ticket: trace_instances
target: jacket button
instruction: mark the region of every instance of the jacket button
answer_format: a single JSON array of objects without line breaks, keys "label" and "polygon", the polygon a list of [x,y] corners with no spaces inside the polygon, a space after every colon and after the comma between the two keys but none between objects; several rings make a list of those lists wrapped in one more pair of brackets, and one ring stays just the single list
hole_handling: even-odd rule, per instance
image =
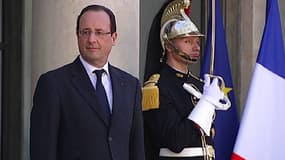
[{"label": "jacket button", "polygon": [[108,141],[112,142],[110,141],[112,141],[112,137],[108,137]]}]

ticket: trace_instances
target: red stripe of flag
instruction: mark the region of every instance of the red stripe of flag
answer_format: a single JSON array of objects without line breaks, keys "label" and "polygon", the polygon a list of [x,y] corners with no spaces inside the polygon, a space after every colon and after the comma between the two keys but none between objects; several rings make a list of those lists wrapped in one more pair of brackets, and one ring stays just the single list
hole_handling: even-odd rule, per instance
[{"label": "red stripe of flag", "polygon": [[232,160],[245,160],[245,159],[234,153],[233,152],[231,159]]}]

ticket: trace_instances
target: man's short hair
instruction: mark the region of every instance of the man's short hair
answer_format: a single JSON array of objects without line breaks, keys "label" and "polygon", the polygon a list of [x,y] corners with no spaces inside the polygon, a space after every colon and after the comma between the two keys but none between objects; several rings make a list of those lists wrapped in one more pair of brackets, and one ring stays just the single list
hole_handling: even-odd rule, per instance
[{"label": "man's short hair", "polygon": [[89,5],[82,9],[80,13],[77,18],[76,28],[76,32],[78,35],[79,29],[79,25],[80,19],[85,12],[90,11],[103,11],[107,13],[110,19],[111,24],[110,25],[111,33],[112,35],[115,31],[116,33],[116,21],[114,13],[108,8],[104,6],[100,5]]}]

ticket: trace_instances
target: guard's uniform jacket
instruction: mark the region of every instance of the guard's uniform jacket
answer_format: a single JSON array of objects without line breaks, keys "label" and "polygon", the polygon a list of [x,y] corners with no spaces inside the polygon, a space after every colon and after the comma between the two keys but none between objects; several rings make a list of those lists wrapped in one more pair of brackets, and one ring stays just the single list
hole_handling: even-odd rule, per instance
[{"label": "guard's uniform jacket", "polygon": [[[198,101],[198,99],[183,89],[183,84],[186,82],[191,84],[202,93],[203,83],[201,80],[189,74],[184,74],[175,70],[166,64],[159,74],[154,75],[145,85],[143,89],[143,102],[145,133],[146,159],[151,160],[205,160],[207,159],[205,148],[206,148],[205,143],[213,152],[212,144],[212,138],[201,134],[200,128],[192,121],[187,118]],[[198,147],[199,156],[195,156]],[[172,153],[163,152],[168,150]],[[188,148],[192,151],[187,151]],[[201,155],[201,150],[204,153]],[[176,155],[175,153],[182,153]],[[173,157],[170,156],[174,153]],[[188,157],[187,154],[191,154]]]}]

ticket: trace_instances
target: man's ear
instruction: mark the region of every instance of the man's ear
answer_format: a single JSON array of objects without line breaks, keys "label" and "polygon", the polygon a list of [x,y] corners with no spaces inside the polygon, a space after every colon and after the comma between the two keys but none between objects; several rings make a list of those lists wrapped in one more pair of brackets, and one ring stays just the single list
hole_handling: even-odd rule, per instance
[{"label": "man's ear", "polygon": [[117,41],[117,36],[118,36],[117,32],[113,32],[115,33],[112,33],[112,37],[113,45],[114,47]]},{"label": "man's ear", "polygon": [[166,46],[165,44],[165,49],[166,53],[173,52],[173,50],[174,52],[173,47],[171,47],[168,43]]}]

